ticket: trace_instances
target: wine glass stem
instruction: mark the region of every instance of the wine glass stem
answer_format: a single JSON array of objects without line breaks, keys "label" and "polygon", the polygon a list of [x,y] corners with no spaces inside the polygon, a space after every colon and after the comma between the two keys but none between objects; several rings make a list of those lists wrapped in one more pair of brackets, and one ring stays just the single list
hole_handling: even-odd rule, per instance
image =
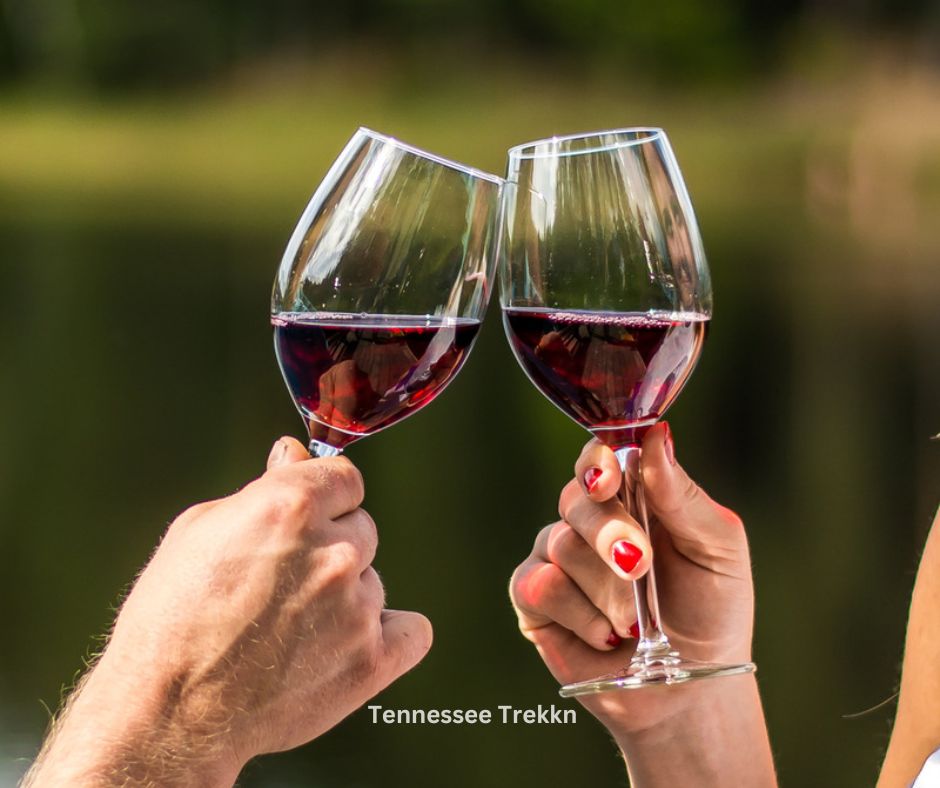
[{"label": "wine glass stem", "polygon": [[[639,637],[632,663],[647,663],[651,660],[677,656],[664,631],[659,606],[654,567],[651,563],[648,573],[634,582],[634,593]],[[616,455],[620,463],[623,474],[623,484],[619,495],[627,512],[637,520],[650,540],[650,530],[642,483],[641,450],[636,444],[616,450]]]},{"label": "wine glass stem", "polygon": [[311,457],[316,458],[333,457],[342,454],[342,448],[337,448],[321,441],[311,439],[308,448]]}]

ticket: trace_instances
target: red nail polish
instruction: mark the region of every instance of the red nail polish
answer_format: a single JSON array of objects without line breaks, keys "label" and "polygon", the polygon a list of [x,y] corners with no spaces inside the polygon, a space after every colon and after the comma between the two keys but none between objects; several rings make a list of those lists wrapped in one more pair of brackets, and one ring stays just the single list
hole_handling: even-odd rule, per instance
[{"label": "red nail polish", "polygon": [[664,448],[667,459],[672,466],[676,466],[676,461],[674,449],[674,444],[672,434],[668,422],[663,422],[665,427]]},{"label": "red nail polish", "polygon": [[616,648],[622,643],[622,639],[615,631],[611,631],[611,632],[606,641],[607,645]]},{"label": "red nail polish", "polygon": [[593,492],[602,474],[602,470],[596,467],[590,467],[584,476],[584,480],[586,488],[589,493]]},{"label": "red nail polish", "polygon": [[630,637],[634,639],[639,639],[639,629],[638,622],[634,622],[630,627],[629,632]]},{"label": "red nail polish", "polygon": [[642,550],[635,545],[625,540],[620,540],[614,544],[612,551],[613,560],[622,571],[628,574],[633,571],[643,556]]}]

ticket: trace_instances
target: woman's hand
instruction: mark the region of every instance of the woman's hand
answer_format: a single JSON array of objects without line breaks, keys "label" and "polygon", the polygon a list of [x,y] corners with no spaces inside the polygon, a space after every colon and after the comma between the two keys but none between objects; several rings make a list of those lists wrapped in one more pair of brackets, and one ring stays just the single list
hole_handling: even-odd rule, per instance
[{"label": "woman's hand", "polygon": [[[664,422],[649,431],[643,443],[642,474],[647,506],[652,520],[652,546],[633,517],[627,514],[617,497],[623,478],[613,451],[594,440],[587,445],[576,463],[575,478],[562,491],[559,503],[560,521],[541,530],[531,555],[516,569],[511,582],[511,595],[523,635],[534,643],[553,676],[562,684],[616,672],[628,664],[636,643],[636,617],[631,580],[646,573],[655,554],[661,611],[670,640],[685,658],[708,662],[741,663],[751,659],[753,592],[747,541],[741,521],[734,513],[710,499],[676,462],[669,427]],[[685,779],[680,762],[674,756],[665,771],[651,762],[666,759],[673,744],[683,740],[688,752],[709,740],[712,755],[697,754],[690,766],[698,776],[688,785],[724,785],[735,779],[748,786],[773,785],[773,770],[754,677],[719,678],[665,688],[615,691],[578,698],[611,732],[626,753],[635,784],[666,785],[668,779]],[[730,775],[714,756],[724,750],[750,749],[751,756]],[[715,761],[715,783],[708,782],[709,763]],[[729,751],[726,766],[736,760]],[[731,719],[715,719],[715,713]]]}]

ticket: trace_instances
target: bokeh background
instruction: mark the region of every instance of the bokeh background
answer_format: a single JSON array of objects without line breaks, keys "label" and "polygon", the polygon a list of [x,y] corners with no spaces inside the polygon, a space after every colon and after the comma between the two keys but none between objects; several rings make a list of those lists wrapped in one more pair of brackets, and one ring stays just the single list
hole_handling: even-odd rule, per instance
[{"label": "bokeh background", "polygon": [[[273,361],[268,313],[271,280],[285,243],[310,194],[353,130],[362,124],[499,174],[509,145],[552,134],[638,124],[663,125],[671,136],[700,218],[716,284],[716,316],[701,364],[670,416],[680,459],[713,495],[742,513],[751,536],[758,597],[756,654],[782,785],[802,787],[873,784],[895,706],[847,718],[892,696],[913,574],[940,487],[940,336],[940,5],[924,0],[785,0],[771,4],[733,0],[448,0],[267,1],[0,0],[0,785],[14,785],[38,746],[50,712],[104,632],[121,595],[173,516],[191,502],[228,493],[261,471],[272,440],[302,430]],[[553,511],[585,435],[537,394],[514,364],[493,309],[471,360],[447,393],[416,417],[348,451],[367,478],[367,507],[380,525],[379,565],[393,605],[423,610],[436,622],[436,644],[423,666],[379,698],[394,708],[488,708],[558,703],[555,684],[517,630],[505,592],[507,579]],[[309,747],[254,762],[241,779],[244,786],[624,786],[627,782],[610,741],[586,713],[575,726],[375,727],[361,711]]]}]

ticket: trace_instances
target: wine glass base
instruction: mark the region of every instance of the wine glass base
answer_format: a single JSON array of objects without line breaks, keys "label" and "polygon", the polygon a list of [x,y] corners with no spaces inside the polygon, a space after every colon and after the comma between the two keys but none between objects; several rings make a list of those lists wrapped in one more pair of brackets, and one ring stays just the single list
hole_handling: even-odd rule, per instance
[{"label": "wine glass base", "polygon": [[756,672],[756,665],[751,662],[732,664],[706,663],[670,656],[646,661],[639,661],[616,673],[565,685],[560,688],[559,693],[562,697],[572,697],[616,690],[637,689],[659,686],[669,686],[702,679],[748,674]]}]

